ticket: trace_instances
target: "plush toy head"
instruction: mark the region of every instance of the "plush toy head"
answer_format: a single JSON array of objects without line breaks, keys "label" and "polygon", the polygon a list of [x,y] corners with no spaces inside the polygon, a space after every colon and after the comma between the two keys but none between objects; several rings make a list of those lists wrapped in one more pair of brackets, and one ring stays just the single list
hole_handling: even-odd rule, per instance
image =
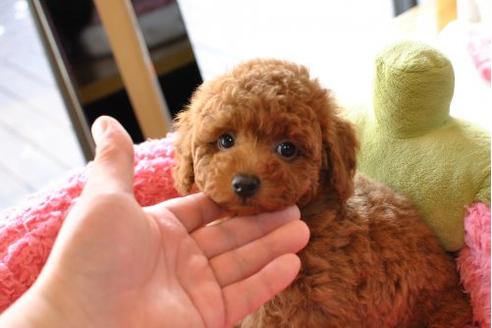
[{"label": "plush toy head", "polygon": [[449,60],[434,49],[419,43],[400,43],[382,52],[376,59],[376,78],[374,84],[374,95],[373,99],[374,113],[380,129],[384,129],[385,133],[401,138],[413,137],[424,134],[445,123],[449,118],[449,107],[452,99],[454,88],[454,74],[452,66]]},{"label": "plush toy head", "polygon": [[445,56],[435,49],[421,43],[413,42],[403,42],[388,48],[381,52],[377,58],[372,109],[356,113],[354,118],[357,124],[361,147],[358,158],[358,166],[360,171],[365,174],[387,184],[411,198],[428,224],[438,236],[443,246],[450,251],[459,250],[463,244],[465,207],[476,201],[490,203],[490,134],[470,124],[453,118],[449,116],[449,106],[452,98],[454,85],[454,76],[451,64]]}]

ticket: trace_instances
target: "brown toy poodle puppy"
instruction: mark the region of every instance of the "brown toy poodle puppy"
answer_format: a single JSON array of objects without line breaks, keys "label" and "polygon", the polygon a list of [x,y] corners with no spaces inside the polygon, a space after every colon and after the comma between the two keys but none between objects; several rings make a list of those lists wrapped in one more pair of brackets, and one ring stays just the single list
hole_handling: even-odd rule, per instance
[{"label": "brown toy poodle puppy", "polygon": [[471,310],[461,290],[454,262],[441,248],[435,236],[421,220],[408,200],[385,186],[355,174],[357,142],[352,126],[343,119],[328,90],[321,87],[317,80],[311,79],[306,68],[291,63],[275,60],[254,60],[241,65],[230,72],[204,84],[196,91],[188,108],[179,115],[176,126],[179,137],[176,146],[178,164],[174,172],[176,187],[184,194],[196,189],[202,191],[222,206],[237,214],[249,214],[280,209],[298,203],[303,218],[310,228],[311,240],[301,254],[302,270],[292,285],[241,323],[243,327],[462,327],[471,320]]}]

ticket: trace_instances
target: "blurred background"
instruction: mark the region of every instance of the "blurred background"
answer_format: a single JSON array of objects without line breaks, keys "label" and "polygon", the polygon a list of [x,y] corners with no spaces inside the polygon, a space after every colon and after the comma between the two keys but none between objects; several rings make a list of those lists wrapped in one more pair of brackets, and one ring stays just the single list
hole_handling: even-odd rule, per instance
[{"label": "blurred background", "polygon": [[[187,103],[192,92],[200,83],[221,73],[243,60],[261,56],[292,60],[305,65],[329,88],[334,90],[341,102],[348,108],[370,103],[373,56],[385,46],[397,40],[412,38],[430,43],[441,49],[452,59],[456,74],[456,92],[452,107],[452,115],[483,124],[489,120],[492,106],[490,86],[490,0],[374,0],[295,1],[291,0],[177,0],[95,0],[0,0],[0,210],[13,205],[25,196],[47,187],[51,183],[66,176],[92,158],[93,147],[88,128],[97,117],[104,114],[116,117],[128,130],[136,143],[152,138],[166,136],[169,120]],[[156,113],[163,117],[163,125],[157,134],[149,132],[154,119],[141,113],[150,109],[138,104],[133,92],[127,92],[138,86],[137,80],[122,74],[140,55],[144,51],[144,65],[148,61],[151,80],[159,88]],[[136,19],[119,21],[118,11],[121,3],[129,5]],[[133,44],[125,27],[130,26],[144,45],[143,50]]]}]

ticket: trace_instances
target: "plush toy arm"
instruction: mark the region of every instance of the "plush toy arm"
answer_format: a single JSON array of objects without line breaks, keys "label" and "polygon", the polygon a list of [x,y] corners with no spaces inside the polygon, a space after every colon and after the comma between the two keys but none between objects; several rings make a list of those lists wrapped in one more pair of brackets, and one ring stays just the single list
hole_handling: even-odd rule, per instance
[{"label": "plush toy arm", "polygon": [[476,200],[490,205],[491,185],[490,180],[491,182],[490,170],[490,166],[488,169],[488,173],[483,180],[481,184],[481,188],[477,194],[476,199]]},{"label": "plush toy arm", "polygon": [[[0,312],[5,309],[28,289],[36,279],[46,260],[63,221],[72,206],[77,200],[82,190],[86,180],[86,169],[82,168],[48,190],[31,197],[17,207],[0,213]],[[168,135],[165,139],[149,141],[135,147],[135,166],[134,193],[137,200],[142,206],[148,206],[176,196],[171,174],[171,170],[175,163],[174,156],[173,135]]]}]

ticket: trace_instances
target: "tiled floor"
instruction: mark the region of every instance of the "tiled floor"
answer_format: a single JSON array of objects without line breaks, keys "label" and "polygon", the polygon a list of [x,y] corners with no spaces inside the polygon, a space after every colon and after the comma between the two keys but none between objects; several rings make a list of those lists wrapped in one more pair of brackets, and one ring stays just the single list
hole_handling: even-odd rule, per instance
[{"label": "tiled floor", "polygon": [[50,182],[65,175],[70,169],[84,165],[84,160],[47,61],[26,1],[22,0],[0,0],[0,210],[13,205],[27,195],[41,188]]}]

